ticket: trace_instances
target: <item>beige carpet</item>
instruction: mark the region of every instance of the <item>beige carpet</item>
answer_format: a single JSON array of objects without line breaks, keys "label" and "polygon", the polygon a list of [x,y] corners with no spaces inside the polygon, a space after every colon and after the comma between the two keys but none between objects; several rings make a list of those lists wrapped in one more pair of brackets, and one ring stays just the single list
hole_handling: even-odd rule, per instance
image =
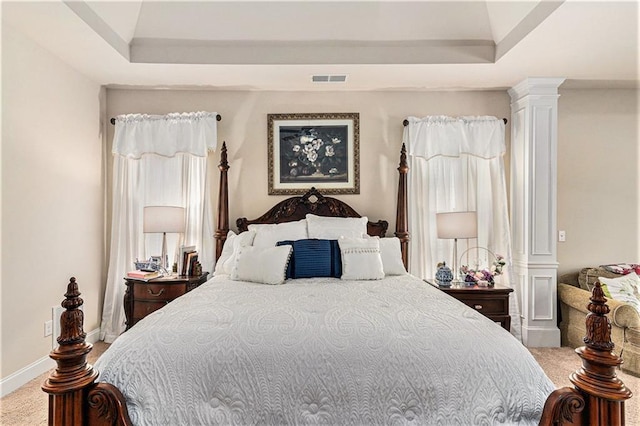
[{"label": "beige carpet", "polygon": [[[47,424],[47,396],[40,388],[49,373],[46,373],[28,383],[19,389],[0,400],[0,424],[4,426],[34,426]],[[554,382],[557,387],[572,386],[568,379],[570,373],[576,370],[580,365],[579,359],[572,349],[565,347],[561,348],[530,348],[531,352],[540,364],[550,379]],[[640,387],[640,378],[619,372],[618,376],[636,396],[625,405],[627,425],[640,425],[640,404],[636,403],[639,397]],[[89,355],[89,362],[94,363],[98,356],[109,346],[102,342],[94,343],[94,349]]]}]

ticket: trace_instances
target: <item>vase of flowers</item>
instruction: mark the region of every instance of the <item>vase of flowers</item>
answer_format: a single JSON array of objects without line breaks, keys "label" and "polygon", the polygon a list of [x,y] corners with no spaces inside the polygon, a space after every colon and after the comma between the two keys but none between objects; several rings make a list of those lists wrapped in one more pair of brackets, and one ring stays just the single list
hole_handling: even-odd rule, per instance
[{"label": "vase of flowers", "polygon": [[506,264],[504,257],[500,255],[494,255],[491,251],[487,250],[494,258],[494,260],[489,268],[477,268],[473,269],[465,265],[461,266],[460,271],[461,275],[464,277],[464,281],[470,285],[474,285],[477,284],[481,286],[493,286],[495,283],[495,277],[503,273],[503,269]]}]

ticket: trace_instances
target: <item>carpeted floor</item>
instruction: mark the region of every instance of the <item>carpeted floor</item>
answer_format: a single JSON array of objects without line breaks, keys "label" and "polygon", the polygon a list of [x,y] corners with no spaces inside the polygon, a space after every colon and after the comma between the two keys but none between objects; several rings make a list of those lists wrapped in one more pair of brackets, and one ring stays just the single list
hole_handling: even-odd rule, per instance
[{"label": "carpeted floor", "polygon": [[[47,424],[47,396],[40,388],[49,373],[46,373],[23,386],[0,400],[0,424],[4,426],[34,426]],[[569,375],[580,366],[579,358],[571,348],[564,347],[560,348],[530,348],[530,351],[543,368],[547,375],[557,387],[572,386],[568,379]],[[640,425],[640,404],[636,403],[640,393],[640,378],[619,372],[618,376],[635,395],[625,406],[626,414],[626,425]],[[108,346],[102,342],[94,343],[94,350],[88,355],[89,363],[93,363]]]}]

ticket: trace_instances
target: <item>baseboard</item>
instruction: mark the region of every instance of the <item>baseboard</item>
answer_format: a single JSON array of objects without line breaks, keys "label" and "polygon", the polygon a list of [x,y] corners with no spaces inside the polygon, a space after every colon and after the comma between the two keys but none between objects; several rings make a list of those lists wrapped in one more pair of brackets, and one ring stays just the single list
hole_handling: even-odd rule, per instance
[{"label": "baseboard", "polygon": [[553,328],[543,328],[527,327],[523,325],[522,330],[523,344],[528,347],[560,347],[561,343],[561,338],[560,331],[557,327]]},{"label": "baseboard", "polygon": [[[8,376],[0,381],[0,397],[4,397],[32,380],[56,367],[56,364],[48,355],[19,370]],[[86,340],[89,343],[96,343],[99,339],[99,328],[87,333]]]}]

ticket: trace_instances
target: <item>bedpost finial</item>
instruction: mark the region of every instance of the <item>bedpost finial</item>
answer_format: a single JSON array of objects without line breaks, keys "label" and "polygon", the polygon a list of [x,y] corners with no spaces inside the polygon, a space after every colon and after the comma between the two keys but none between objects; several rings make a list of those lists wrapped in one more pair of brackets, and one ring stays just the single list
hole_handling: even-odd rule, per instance
[{"label": "bedpost finial", "polygon": [[221,146],[220,161],[218,168],[219,167],[220,171],[227,171],[229,168],[227,156],[227,152],[226,141],[223,141],[222,148]]},{"label": "bedpost finial", "polygon": [[400,161],[399,166],[397,170],[398,170],[400,174],[407,174],[409,169],[407,162],[406,146],[404,142],[402,144],[401,150]]},{"label": "bedpost finial", "polygon": [[606,315],[610,312],[600,282],[596,281],[590,298],[590,302],[586,309],[590,310],[586,320],[586,335],[583,342],[589,347],[596,349],[608,351],[612,350],[614,345],[611,339],[611,327],[609,319]]},{"label": "bedpost finial", "polygon": [[83,329],[83,311],[79,309],[83,304],[83,299],[78,296],[82,295],[79,291],[77,282],[75,277],[71,277],[65,294],[65,298],[60,305],[65,309],[60,318],[61,333],[57,340],[60,345],[69,345],[77,343],[83,343],[86,335]]}]

